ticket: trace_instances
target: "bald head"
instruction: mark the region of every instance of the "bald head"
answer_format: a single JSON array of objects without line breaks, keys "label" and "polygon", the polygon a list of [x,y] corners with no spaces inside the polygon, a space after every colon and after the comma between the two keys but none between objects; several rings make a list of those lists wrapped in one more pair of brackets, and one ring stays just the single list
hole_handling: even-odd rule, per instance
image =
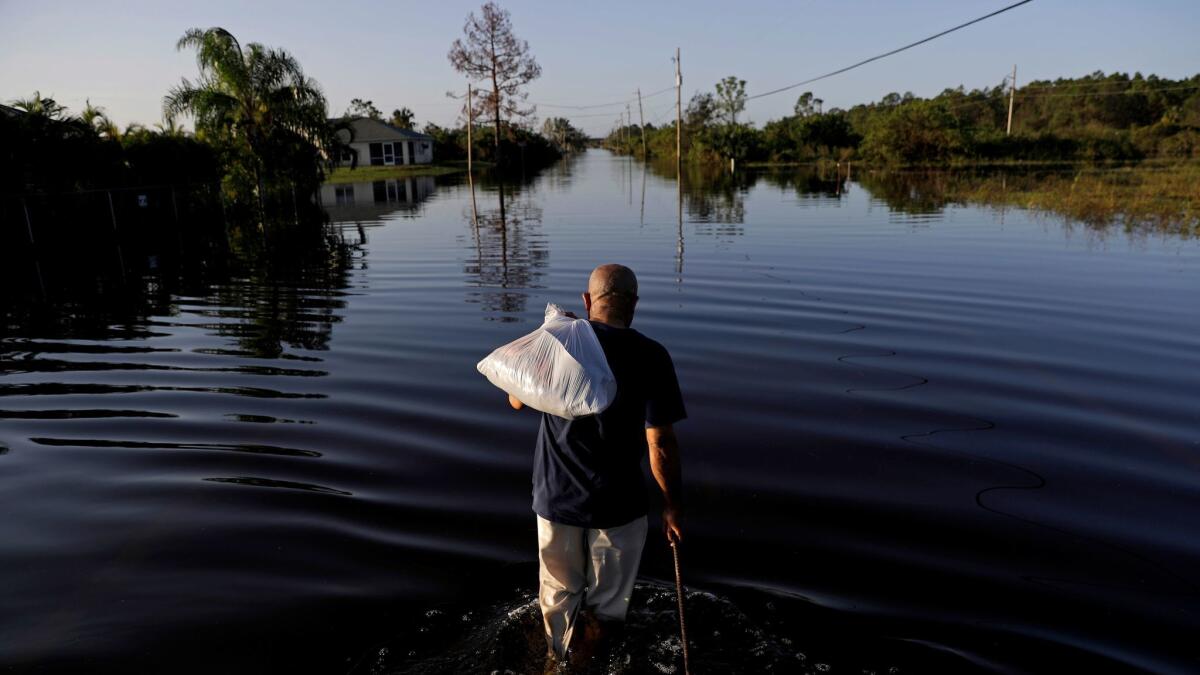
[{"label": "bald head", "polygon": [[606,323],[627,327],[631,324],[638,296],[638,284],[634,272],[628,267],[618,264],[603,264],[594,269],[589,278],[588,290],[584,295],[584,302],[590,318]]}]

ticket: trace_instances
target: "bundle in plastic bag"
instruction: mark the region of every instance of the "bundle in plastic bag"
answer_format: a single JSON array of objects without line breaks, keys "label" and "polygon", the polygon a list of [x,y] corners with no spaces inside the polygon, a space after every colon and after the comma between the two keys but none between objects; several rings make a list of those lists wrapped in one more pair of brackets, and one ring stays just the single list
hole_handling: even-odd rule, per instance
[{"label": "bundle in plastic bag", "polygon": [[534,409],[568,419],[597,414],[609,406],[616,395],[617,385],[597,336],[587,320],[571,319],[559,305],[547,304],[544,324],[536,330],[495,350],[477,364],[477,369],[493,384]]}]

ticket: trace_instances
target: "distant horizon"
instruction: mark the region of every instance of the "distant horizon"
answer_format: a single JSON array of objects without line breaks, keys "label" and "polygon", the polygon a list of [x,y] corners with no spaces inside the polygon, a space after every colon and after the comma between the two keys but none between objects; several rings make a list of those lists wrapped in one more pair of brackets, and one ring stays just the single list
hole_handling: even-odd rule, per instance
[{"label": "distant horizon", "polygon": [[[78,114],[89,100],[123,127],[133,122],[149,127],[162,121],[161,100],[171,86],[198,76],[193,53],[176,51],[175,43],[187,28],[223,26],[244,44],[254,42],[287,50],[324,89],[331,118],[345,113],[351,98],[371,99],[387,118],[395,107],[413,109],[418,130],[428,123],[455,126],[460,102],[446,97],[446,90],[464,88],[467,82],[449,66],[445,55],[469,12],[477,12],[481,2],[456,2],[430,7],[353,2],[333,8],[268,2],[251,8],[223,0],[201,8],[174,2],[164,6],[144,0],[110,6],[72,1],[51,6],[0,4],[0,102],[7,104],[38,91]],[[674,116],[672,55],[677,44],[682,50],[684,103],[729,74],[747,80],[747,93],[752,95],[817,75],[918,39],[1010,4],[1001,0],[947,3],[924,0],[901,7],[865,0],[847,6],[827,0],[813,0],[800,9],[779,1],[732,8],[720,3],[703,3],[680,10],[629,3],[592,7],[539,6],[525,1],[499,3],[511,12],[514,28],[543,67],[543,76],[527,88],[538,121],[564,116],[591,137],[606,135],[628,107],[637,123],[636,87],[642,89],[645,122],[661,126]],[[1199,72],[1200,50],[1192,36],[1200,25],[1200,3],[1166,0],[1136,7],[1109,0],[1093,3],[1086,11],[1039,0],[929,43],[828,80],[749,102],[745,118],[756,125],[788,115],[799,93],[811,90],[827,110],[875,102],[892,92],[928,98],[950,88],[985,89],[1000,84],[1016,62],[1018,87],[1031,81],[1083,77],[1098,71],[1186,80]]]}]

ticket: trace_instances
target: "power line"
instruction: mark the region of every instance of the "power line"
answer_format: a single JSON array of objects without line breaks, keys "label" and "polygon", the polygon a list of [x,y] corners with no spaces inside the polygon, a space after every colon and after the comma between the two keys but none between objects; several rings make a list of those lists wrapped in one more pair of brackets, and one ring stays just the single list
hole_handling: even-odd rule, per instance
[{"label": "power line", "polygon": [[776,94],[837,75],[923,44],[948,34],[1011,10],[1028,3],[1033,0],[1022,0],[985,15],[945,30],[920,40],[825,74],[756,95],[748,96],[745,100],[751,100]]}]

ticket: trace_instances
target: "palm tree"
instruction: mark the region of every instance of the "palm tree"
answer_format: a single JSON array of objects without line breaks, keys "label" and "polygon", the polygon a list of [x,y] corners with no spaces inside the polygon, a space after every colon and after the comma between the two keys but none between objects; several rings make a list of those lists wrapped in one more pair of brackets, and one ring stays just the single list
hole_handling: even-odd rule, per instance
[{"label": "palm tree", "polygon": [[88,128],[93,130],[99,135],[118,142],[122,136],[119,126],[110,118],[109,119],[103,107],[93,106],[88,99],[84,109],[78,117]]},{"label": "palm tree", "polygon": [[177,123],[175,117],[171,116],[164,116],[163,121],[154,125],[160,135],[167,137],[178,138],[182,138],[188,136],[187,131]]},{"label": "palm tree", "polygon": [[66,107],[57,103],[54,99],[41,96],[40,91],[35,91],[29,99],[18,99],[11,102],[12,106],[33,115],[58,120],[63,119],[66,111]]},{"label": "palm tree", "polygon": [[325,98],[316,82],[304,74],[298,62],[286,51],[252,43],[243,48],[232,34],[220,27],[203,30],[192,28],[177,43],[177,49],[196,49],[200,77],[194,84],[186,78],[164,98],[164,116],[172,119],[182,114],[191,115],[198,135],[225,145],[232,151],[230,160],[253,177],[256,195],[261,209],[264,178],[292,173],[307,168],[310,172],[320,172],[319,166],[306,167],[288,166],[297,159],[297,146],[307,145],[314,155],[330,147],[332,142]]}]

